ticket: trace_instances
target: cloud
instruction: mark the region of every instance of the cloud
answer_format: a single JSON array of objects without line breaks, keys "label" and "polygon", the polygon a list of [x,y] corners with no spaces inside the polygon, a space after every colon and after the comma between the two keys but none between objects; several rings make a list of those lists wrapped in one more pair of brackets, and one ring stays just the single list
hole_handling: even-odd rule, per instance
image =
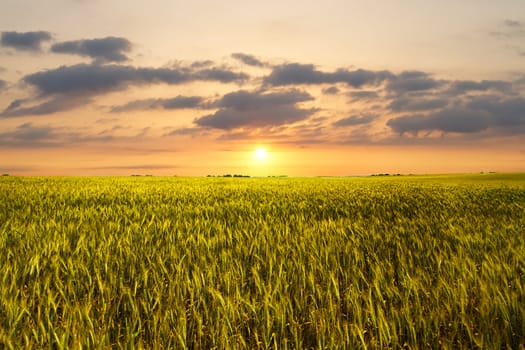
[{"label": "cloud", "polygon": [[0,79],[0,91],[1,91],[7,88],[7,82],[3,80]]},{"label": "cloud", "polygon": [[[115,91],[122,91],[131,86],[136,86],[161,83],[173,85],[194,81],[215,81],[223,83],[241,82],[249,79],[248,75],[231,71],[225,68],[215,68],[196,69],[186,67],[164,68],[135,67],[115,64],[103,65],[94,63],[60,67],[31,74],[24,77],[23,82],[35,88],[38,93],[33,102],[37,105],[27,107],[29,100],[15,101],[5,110],[0,115],[2,117],[14,117],[26,115],[37,115],[48,114],[75,108],[88,103],[95,96]],[[175,99],[135,101],[123,106],[115,106],[113,111],[122,111],[135,109],[165,108],[163,109],[192,108],[196,103],[196,97],[185,98],[180,97]]]},{"label": "cloud", "polygon": [[171,131],[165,134],[164,136],[190,136],[194,137],[200,135],[206,135],[205,131],[204,133],[202,128],[196,127],[186,127],[184,128],[179,128]]},{"label": "cloud", "polygon": [[9,118],[33,115],[46,115],[68,110],[91,103],[90,102],[90,98],[86,96],[57,96],[48,100],[29,107],[23,107],[30,100],[24,99],[18,99],[13,101],[4,111],[0,113],[0,117]]},{"label": "cloud", "polygon": [[156,83],[160,82],[176,84],[184,82],[188,79],[187,75],[183,72],[173,69],[136,68],[129,66],[110,65],[106,66],[82,64],[71,66],[64,66],[54,69],[40,72],[28,75],[23,80],[27,83],[34,86],[43,94],[56,94],[87,93],[92,94],[105,92],[125,88],[129,85],[136,84]]},{"label": "cloud", "polygon": [[48,41],[52,39],[51,33],[44,31],[25,32],[21,33],[13,31],[3,31],[1,37],[0,42],[3,46],[12,48],[16,50],[31,51],[40,51],[43,42]]},{"label": "cloud", "polygon": [[495,96],[480,96],[473,99],[466,104],[467,108],[480,112],[485,111],[491,115],[491,126],[504,127],[511,127],[525,125],[525,97],[520,97],[509,99],[502,99]]},{"label": "cloud", "polygon": [[392,73],[385,71],[372,71],[360,69],[352,71],[341,69],[331,73],[323,72],[316,69],[314,65],[308,64],[292,63],[281,65],[275,67],[269,76],[265,77],[264,82],[269,85],[274,86],[280,86],[298,84],[320,84],[345,83],[353,87],[361,87],[367,85],[377,85],[385,80],[393,77]]},{"label": "cloud", "polygon": [[451,83],[450,87],[447,92],[447,94],[454,96],[460,95],[472,91],[489,91],[489,90],[502,92],[503,93],[507,93],[512,90],[512,83],[504,81],[498,80],[483,80],[479,82],[467,80],[463,80],[461,81],[455,81]]},{"label": "cloud", "polygon": [[322,90],[323,93],[327,95],[335,95],[339,93],[341,91],[336,86],[332,86],[327,88],[326,88]]},{"label": "cloud", "polygon": [[23,78],[25,82],[37,88],[42,95],[57,94],[97,94],[124,89],[131,85],[139,85],[159,83],[172,84],[180,84],[185,82],[197,80],[216,81],[225,83],[245,81],[248,77],[246,74],[233,72],[217,68],[191,71],[180,68],[138,68],[130,66],[114,65],[80,64],[71,66],[64,66],[54,69],[31,74]]},{"label": "cloud", "polygon": [[163,109],[167,110],[178,109],[186,109],[199,108],[204,106],[202,105],[204,98],[197,96],[182,96],[178,96],[173,98],[163,99],[150,99],[136,100],[120,106],[116,106],[112,107],[111,112],[116,113],[126,112],[130,111],[139,110],[144,110]]},{"label": "cloud", "polygon": [[132,45],[130,41],[124,38],[118,37],[107,37],[105,38],[60,42],[55,44],[51,47],[51,52],[59,53],[74,54],[82,56],[90,57],[98,63],[113,62],[121,62],[129,60],[125,53],[131,51]]},{"label": "cloud", "polygon": [[442,86],[443,82],[434,79],[427,73],[419,71],[405,71],[401,73],[390,79],[387,85],[387,90],[397,95],[405,93],[423,91],[435,89]]},{"label": "cloud", "polygon": [[213,114],[204,116],[195,120],[194,123],[200,126],[228,130],[243,127],[261,127],[274,126],[288,124],[303,120],[311,116],[317,110],[311,109],[303,109],[297,106],[297,103],[311,100],[314,98],[307,93],[296,90],[269,93],[257,92],[250,92],[241,90],[227,94],[214,104],[220,109]]},{"label": "cloud", "polygon": [[61,147],[78,144],[87,143],[93,143],[106,142],[118,140],[131,143],[144,138],[149,128],[145,128],[135,135],[125,136],[118,136],[114,133],[123,127],[117,125],[104,131],[92,134],[84,132],[80,132],[61,127],[41,126],[34,125],[33,123],[24,123],[13,130],[6,132],[0,133],[0,146],[7,146],[21,148]]},{"label": "cloud", "polygon": [[354,99],[368,100],[372,100],[378,98],[379,96],[378,92],[374,91],[353,91],[348,93],[348,96]]},{"label": "cloud", "polygon": [[480,113],[467,110],[455,109],[451,109],[425,115],[420,114],[404,116],[394,119],[390,119],[387,123],[393,130],[402,134],[407,132],[412,133],[417,133],[424,130],[429,131],[437,131],[463,133],[470,133],[482,131],[489,127],[489,116],[485,113]]},{"label": "cloud", "polygon": [[425,111],[443,108],[447,106],[449,102],[449,100],[445,98],[433,98],[425,99],[420,97],[402,96],[395,99],[390,103],[388,107],[394,112],[411,111]]},{"label": "cloud", "polygon": [[26,99],[17,99],[13,101],[9,104],[9,106],[3,111],[5,112],[14,110],[20,107],[23,103],[27,101]]},{"label": "cloud", "polygon": [[247,74],[234,72],[224,68],[215,68],[204,69],[199,71],[195,71],[189,80],[195,80],[216,81],[224,83],[228,83],[244,81],[250,77]]},{"label": "cloud", "polygon": [[56,135],[52,127],[46,126],[35,126],[31,123],[26,123],[19,126],[14,130],[10,132],[0,133],[0,145],[5,146],[16,146],[14,147],[25,146],[27,147],[34,146],[51,145],[55,143],[53,140]]},{"label": "cloud", "polygon": [[493,37],[504,41],[506,49],[510,49],[514,51],[517,55],[521,56],[525,56],[525,51],[522,43],[525,36],[525,22],[517,20],[510,19],[506,19],[500,23],[498,30],[492,31],[488,33]]},{"label": "cloud", "polygon": [[466,103],[442,110],[425,114],[419,114],[407,115],[391,119],[386,123],[395,131],[401,133],[417,133],[421,131],[436,131],[462,133],[473,133],[482,131],[491,128],[500,129],[499,132],[503,134],[516,132],[512,128],[525,126],[525,98],[518,98],[505,100],[492,96],[480,96]]},{"label": "cloud", "polygon": [[245,64],[251,66],[260,67],[264,67],[267,65],[266,64],[255,57],[256,56],[240,53],[232,53],[231,57]]},{"label": "cloud", "polygon": [[193,68],[202,68],[211,66],[215,63],[211,60],[199,60],[201,61],[196,61],[191,63],[190,67]]},{"label": "cloud", "polygon": [[332,124],[335,126],[338,127],[354,126],[356,125],[367,124],[371,122],[377,118],[377,116],[370,115],[366,115],[364,116],[353,116],[346,118],[341,119]]}]

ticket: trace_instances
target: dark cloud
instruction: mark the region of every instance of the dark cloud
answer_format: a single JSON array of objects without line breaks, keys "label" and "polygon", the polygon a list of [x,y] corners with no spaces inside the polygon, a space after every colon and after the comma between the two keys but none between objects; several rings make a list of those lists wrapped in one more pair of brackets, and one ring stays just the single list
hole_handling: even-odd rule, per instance
[{"label": "dark cloud", "polygon": [[[392,119],[386,123],[395,131],[401,133],[417,133],[420,131],[436,131],[462,133],[473,133],[482,131],[491,128],[501,129],[519,127],[525,126],[525,98],[520,98],[505,100],[492,96],[481,96],[472,100],[465,104],[426,114],[419,114],[407,115]],[[500,130],[501,133],[505,133],[505,130]],[[511,129],[506,132],[514,132]]]},{"label": "dark cloud", "polygon": [[405,96],[400,96],[392,101],[388,106],[391,110],[395,112],[410,111],[425,111],[443,108],[447,106],[449,102],[449,100],[445,98],[430,98],[426,99],[417,97]]},{"label": "dark cloud", "polygon": [[52,39],[51,33],[45,31],[25,32],[20,33],[13,31],[6,31],[2,33],[0,42],[3,46],[13,48],[17,50],[34,51],[40,51],[43,42],[48,41]]},{"label": "dark cloud", "polygon": [[[124,90],[131,86],[136,86],[161,83],[173,85],[194,81],[215,81],[223,83],[241,82],[249,78],[247,74],[232,72],[225,68],[213,68],[198,69],[185,67],[165,68],[144,68],[113,64],[104,65],[94,64],[81,64],[70,66],[65,66],[28,75],[23,78],[23,82],[35,88],[38,93],[33,102],[33,106],[27,107],[28,101],[14,101],[7,109],[0,113],[0,117],[13,117],[27,115],[37,115],[48,114],[71,109],[90,102],[91,97],[110,92]],[[164,108],[164,109],[191,108],[202,101],[196,97],[180,98],[136,101],[124,106],[115,106],[113,111],[121,111],[135,109]]]},{"label": "dark cloud", "polygon": [[317,70],[313,64],[306,64],[292,63],[276,66],[273,70],[270,75],[265,78],[264,82],[269,85],[276,86],[280,86],[298,84],[308,84],[345,83],[353,87],[361,87],[367,85],[377,85],[387,79],[393,77],[392,73],[385,71],[372,71],[360,69],[352,71],[344,69],[340,69],[332,73],[328,73]]},{"label": "dark cloud", "polygon": [[49,70],[28,75],[23,80],[27,83],[34,86],[43,94],[56,94],[87,93],[91,94],[100,93],[124,88],[132,84],[161,83],[177,84],[188,80],[187,74],[178,70],[174,69],[137,68],[129,66],[110,65],[106,66],[96,65],[81,64],[72,66],[63,66],[56,69]]},{"label": "dark cloud", "polygon": [[435,89],[443,85],[443,82],[434,79],[427,73],[419,71],[405,71],[390,79],[387,85],[387,90],[397,95],[409,92],[414,92],[430,90]]},{"label": "dark cloud", "polygon": [[213,114],[201,117],[194,121],[198,126],[222,129],[233,129],[243,127],[262,127],[282,125],[291,123],[306,119],[316,111],[312,109],[303,109],[297,106],[297,103],[311,100],[314,98],[307,93],[296,90],[269,93],[257,92],[239,91],[227,94],[214,104],[220,109]]},{"label": "dark cloud", "polygon": [[125,53],[131,51],[132,45],[130,41],[124,38],[118,37],[107,37],[105,38],[91,39],[61,42],[54,44],[51,48],[51,52],[60,53],[73,54],[93,58],[97,63],[112,62],[121,62],[129,60]]},{"label": "dark cloud", "polygon": [[479,82],[467,80],[461,81],[455,81],[451,83],[450,87],[447,92],[450,95],[455,96],[463,94],[468,92],[475,91],[489,91],[489,90],[502,92],[503,93],[507,93],[512,90],[512,83],[506,81],[496,80],[484,80]]},{"label": "dark cloud", "polygon": [[10,118],[33,115],[46,115],[68,110],[88,104],[91,102],[90,98],[86,96],[57,96],[50,99],[32,106],[24,107],[28,101],[27,99],[22,99],[14,100],[4,111],[0,113],[0,117],[6,118]]},{"label": "dark cloud", "polygon": [[178,68],[138,68],[130,66],[114,65],[81,64],[72,66],[63,66],[56,69],[44,71],[28,75],[23,80],[27,83],[37,88],[43,95],[54,94],[97,94],[124,89],[131,85],[138,85],[159,83],[174,84],[179,84],[190,81],[199,80],[216,81],[226,83],[243,81],[249,77],[245,74],[232,72],[224,69],[210,69],[190,71]]},{"label": "dark cloud", "polygon": [[496,96],[478,96],[467,103],[466,107],[475,111],[489,113],[491,117],[491,126],[500,127],[512,127],[525,124],[525,98],[521,97],[509,99],[503,99]]},{"label": "dark cloud", "polygon": [[366,115],[364,116],[353,116],[346,118],[341,119],[332,124],[335,126],[338,127],[354,126],[356,125],[367,124],[371,122],[377,118],[377,116],[370,115]]},{"label": "dark cloud", "polygon": [[395,119],[391,119],[386,123],[395,131],[401,133],[417,133],[424,130],[429,131],[435,130],[445,132],[470,133],[482,131],[489,127],[489,116],[485,113],[474,112],[469,110],[455,109],[451,109],[425,115],[420,114],[403,116]]},{"label": "dark cloud", "polygon": [[339,93],[341,91],[336,86],[332,86],[327,88],[326,88],[322,90],[323,93],[329,95],[335,95]]},{"label": "dark cloud", "polygon": [[115,113],[126,112],[136,110],[142,110],[163,109],[167,110],[178,109],[184,109],[199,108],[204,106],[202,104],[204,99],[198,96],[177,96],[177,97],[165,99],[148,99],[138,100],[132,101],[124,105],[118,106],[114,106],[110,111]]},{"label": "dark cloud", "polygon": [[266,66],[266,64],[255,57],[256,56],[240,53],[233,53],[231,56],[235,59],[240,61],[245,64],[251,66],[262,67]]},{"label": "dark cloud", "polygon": [[229,83],[243,81],[247,80],[249,77],[247,74],[234,72],[224,68],[215,68],[204,69],[192,72],[191,80],[195,80],[216,81],[224,83]]},{"label": "dark cloud", "polygon": [[3,80],[0,79],[0,91],[1,91],[7,88],[7,82]]}]

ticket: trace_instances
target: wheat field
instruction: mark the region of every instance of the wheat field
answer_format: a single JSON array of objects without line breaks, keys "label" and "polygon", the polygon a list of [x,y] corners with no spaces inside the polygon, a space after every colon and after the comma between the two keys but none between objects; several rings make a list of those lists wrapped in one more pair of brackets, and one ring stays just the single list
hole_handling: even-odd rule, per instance
[{"label": "wheat field", "polygon": [[31,348],[266,349],[500,348],[517,349],[525,346],[525,174],[487,174],[458,176],[418,176],[343,178],[239,178],[119,177],[0,177],[0,347],[8,349]]}]

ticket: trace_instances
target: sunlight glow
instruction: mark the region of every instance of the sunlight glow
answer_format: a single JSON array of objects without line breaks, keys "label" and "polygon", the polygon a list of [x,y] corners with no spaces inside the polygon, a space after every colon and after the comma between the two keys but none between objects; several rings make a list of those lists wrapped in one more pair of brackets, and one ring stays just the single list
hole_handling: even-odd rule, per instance
[{"label": "sunlight glow", "polygon": [[261,161],[265,160],[268,156],[268,154],[266,150],[262,147],[259,147],[255,150],[254,155],[255,159],[259,161]]}]

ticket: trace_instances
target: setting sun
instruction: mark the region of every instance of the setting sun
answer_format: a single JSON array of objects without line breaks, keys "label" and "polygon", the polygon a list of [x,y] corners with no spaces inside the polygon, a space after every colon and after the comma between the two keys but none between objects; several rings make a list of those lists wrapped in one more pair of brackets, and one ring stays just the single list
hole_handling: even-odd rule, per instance
[{"label": "setting sun", "polygon": [[268,153],[267,152],[264,148],[260,147],[259,147],[255,150],[254,155],[255,159],[260,161],[264,160],[268,157]]}]

